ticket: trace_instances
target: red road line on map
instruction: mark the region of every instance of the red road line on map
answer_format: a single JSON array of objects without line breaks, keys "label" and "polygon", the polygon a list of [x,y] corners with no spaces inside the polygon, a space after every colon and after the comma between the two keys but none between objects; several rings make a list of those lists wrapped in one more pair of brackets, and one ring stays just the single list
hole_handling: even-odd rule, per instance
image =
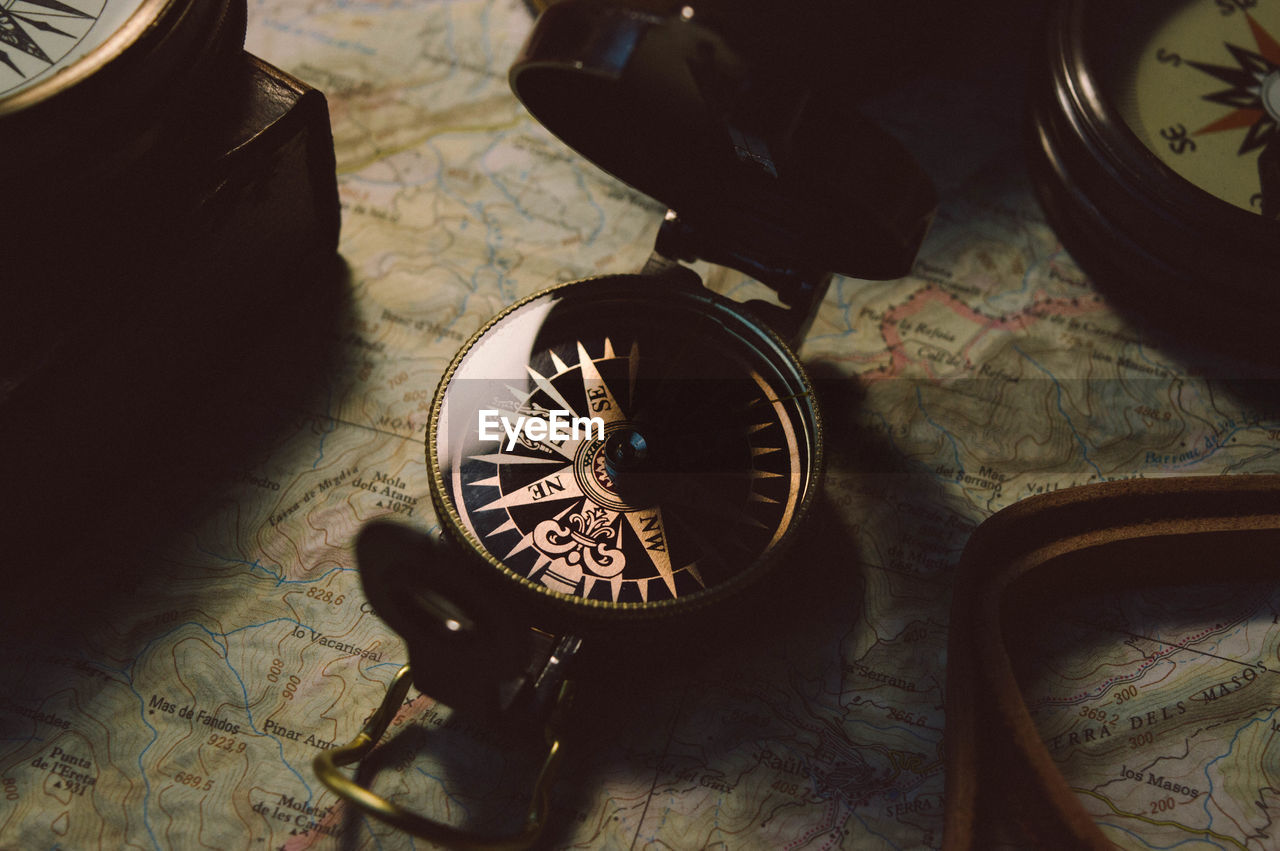
[{"label": "red road line on map", "polygon": [[[931,285],[917,292],[905,302],[886,311],[880,325],[880,333],[890,351],[891,363],[881,371],[864,375],[867,382],[897,377],[910,361],[904,350],[902,337],[897,330],[902,321],[913,316],[930,304],[939,304],[949,309],[958,317],[980,326],[981,330],[961,350],[966,367],[971,367],[970,350],[992,329],[1009,331],[1024,330],[1052,315],[1074,316],[1101,309],[1092,304],[1081,304],[1068,299],[1051,299],[1033,304],[1038,313],[1032,314],[1024,310],[1008,318],[995,318],[982,313],[961,301],[956,297]],[[924,367],[930,379],[937,379],[927,362]]]},{"label": "red road line on map", "polygon": [[[1088,691],[1066,698],[1047,697],[1034,703],[1035,707],[1050,705],[1070,705],[1081,701],[1100,698],[1111,685],[1120,682],[1131,682],[1139,678],[1142,673],[1168,655],[1188,649],[1188,645],[1199,641],[1208,635],[1226,628],[1211,627],[1185,638],[1177,644],[1161,641],[1167,648],[1163,650],[1157,650],[1143,658],[1143,662],[1128,675],[1118,675],[1105,680],[1092,698]],[[1028,709],[1034,704],[1028,703]]]}]

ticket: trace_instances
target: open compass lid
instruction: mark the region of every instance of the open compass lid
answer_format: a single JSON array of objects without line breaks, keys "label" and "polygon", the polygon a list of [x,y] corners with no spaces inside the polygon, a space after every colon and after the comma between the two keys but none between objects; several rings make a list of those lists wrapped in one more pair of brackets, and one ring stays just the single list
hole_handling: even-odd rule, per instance
[{"label": "open compass lid", "polygon": [[771,19],[749,14],[740,4],[657,2],[626,5],[598,0],[563,0],[542,13],[510,73],[511,87],[536,118],[573,148],[609,172],[674,210],[705,251],[699,257],[734,256],[776,267],[799,266],[866,278],[893,278],[907,273],[932,216],[936,198],[931,183],[903,147],[812,76],[804,62],[803,35],[787,44],[769,44]]}]

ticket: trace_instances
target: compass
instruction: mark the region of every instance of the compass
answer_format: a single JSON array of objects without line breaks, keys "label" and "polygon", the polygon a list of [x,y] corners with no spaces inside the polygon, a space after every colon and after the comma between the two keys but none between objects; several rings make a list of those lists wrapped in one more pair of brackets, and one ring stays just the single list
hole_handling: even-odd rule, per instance
[{"label": "compass", "polygon": [[[586,157],[670,208],[659,231],[653,256],[641,274],[610,275],[557,286],[511,306],[484,326],[446,369],[433,403],[427,450],[434,504],[459,571],[476,575],[485,595],[503,600],[547,632],[584,634],[705,608],[754,583],[785,551],[816,497],[823,459],[816,400],[794,351],[802,342],[834,271],[879,278],[906,274],[933,212],[933,186],[899,144],[817,83],[759,73],[752,54],[721,25],[731,10],[720,5],[646,4],[645,8],[570,0],[550,6],[539,18],[510,75],[513,90],[536,118]],[[735,302],[711,293],[683,261],[705,260],[744,271],[774,292],[775,301]],[[373,584],[415,580],[374,570]]]},{"label": "compass", "polygon": [[234,308],[237,300],[312,274],[334,255],[338,218],[332,143],[323,95],[244,51],[245,0],[0,0],[0,143],[7,167],[0,225],[8,245],[0,303],[0,425],[25,421],[24,407],[38,408],[74,381],[97,387],[93,372],[126,350],[122,328]]},{"label": "compass", "polygon": [[1270,0],[1192,0],[1155,4],[1127,0],[1111,3],[1071,0],[1058,7],[1049,25],[1048,61],[1032,91],[1033,173],[1045,208],[1068,249],[1119,304],[1186,339],[1268,360],[1268,318],[1280,302],[1273,284],[1280,259],[1280,149],[1276,132],[1280,101],[1280,4]]},{"label": "compass", "polygon": [[6,0],[0,7],[0,64],[8,71],[0,77],[0,97],[11,97],[80,62],[103,47],[143,5],[143,0],[99,0],[78,6],[56,0]]},{"label": "compass", "polygon": [[[244,35],[245,3],[229,0],[0,0],[0,135],[11,158],[20,156],[28,176],[35,168],[44,182],[83,177],[82,156],[95,156],[99,174],[145,154],[147,137],[153,145],[175,113],[186,112],[178,102],[183,95],[202,99],[238,59]],[[19,174],[19,186],[27,181]]]},{"label": "compass", "polygon": [[[365,592],[374,609],[406,642],[410,660],[357,740],[316,759],[320,779],[364,810],[430,840],[473,847],[490,842],[404,810],[352,783],[337,768],[361,759],[375,744],[410,683],[452,707],[503,724],[545,724],[548,753],[518,845],[535,839],[544,819],[571,684],[614,668],[643,648],[651,655],[710,623],[725,625],[750,593],[768,593],[820,494],[824,435],[812,386],[796,355],[834,273],[886,279],[907,273],[933,213],[933,187],[901,146],[818,82],[759,70],[779,67],[777,52],[757,56],[730,4],[620,3],[566,0],[543,11],[510,74],[513,91],[537,119],[585,157],[669,208],[644,270],[562,283],[513,304],[482,327],[445,369],[431,408],[426,453],[441,541],[421,539],[400,527],[373,525],[355,545]],[[686,261],[727,265],[760,281],[774,298],[740,303],[710,292]]]},{"label": "compass", "polygon": [[[589,615],[648,616],[701,602],[752,577],[788,540],[816,493],[822,455],[821,432],[811,387],[801,368],[775,335],[682,275],[654,280],[641,276],[618,276],[566,285],[524,300],[499,316],[458,357],[440,386],[429,452],[437,510],[452,535],[525,590]],[[546,422],[555,410],[574,428],[540,439],[480,438],[481,412],[489,410],[506,419]]]}]

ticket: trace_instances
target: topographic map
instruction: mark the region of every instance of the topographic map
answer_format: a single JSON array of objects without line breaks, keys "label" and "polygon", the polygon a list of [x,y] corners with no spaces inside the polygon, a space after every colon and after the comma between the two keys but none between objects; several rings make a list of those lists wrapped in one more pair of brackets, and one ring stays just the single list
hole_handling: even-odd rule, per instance
[{"label": "topographic map", "polygon": [[[384,518],[436,533],[422,448],[434,386],[459,346],[504,305],[555,282],[642,267],[664,209],[586,163],[531,119],[509,92],[505,73],[532,21],[527,7],[511,0],[254,0],[247,48],[326,92],[332,116],[343,221],[340,251],[349,270],[350,312],[330,345],[335,363],[316,405],[291,415],[291,427],[146,552],[131,603],[8,650],[0,713],[0,848],[400,848],[425,846],[344,806],[312,774],[314,756],[353,737],[407,656],[401,640],[373,615],[362,595],[351,543],[363,523]],[[820,588],[796,580],[804,599],[752,624],[746,639],[691,647],[667,677],[640,672],[595,694],[582,682],[584,719],[553,797],[554,848],[929,848],[942,842],[945,653],[952,577],[969,533],[991,513],[1031,495],[1096,481],[1187,474],[1280,472],[1280,421],[1263,415],[1221,374],[1162,349],[1109,307],[1046,225],[1023,168],[1017,85],[998,70],[908,87],[871,108],[924,161],[940,190],[940,211],[910,276],[882,283],[836,278],[800,355],[820,383],[830,452],[821,532],[796,561],[822,563]],[[1187,595],[1128,594],[1044,628],[1043,658],[1023,685],[1047,746],[1110,839],[1127,847],[1275,848],[1277,691],[1280,654],[1280,593],[1218,589]],[[377,776],[377,789],[409,807],[485,829],[511,819],[527,783],[520,748],[411,690],[396,729],[432,732]],[[732,295],[749,287],[740,275],[702,268],[711,287]]]}]

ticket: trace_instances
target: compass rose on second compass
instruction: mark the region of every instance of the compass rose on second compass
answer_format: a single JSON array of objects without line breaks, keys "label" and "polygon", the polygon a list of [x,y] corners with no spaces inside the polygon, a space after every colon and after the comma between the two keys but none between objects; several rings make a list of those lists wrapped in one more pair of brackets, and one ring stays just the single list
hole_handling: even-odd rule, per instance
[{"label": "compass rose on second compass", "polygon": [[0,99],[29,87],[77,61],[105,43],[143,4],[143,0],[0,0]]},{"label": "compass rose on second compass", "polygon": [[1116,99],[1129,124],[1160,161],[1194,185],[1231,204],[1273,219],[1280,217],[1280,143],[1276,142],[1280,113],[1280,4],[1274,0],[1242,0],[1226,4],[1190,3],[1153,4],[1147,14],[1159,15],[1133,61],[1131,92],[1119,92]]}]

